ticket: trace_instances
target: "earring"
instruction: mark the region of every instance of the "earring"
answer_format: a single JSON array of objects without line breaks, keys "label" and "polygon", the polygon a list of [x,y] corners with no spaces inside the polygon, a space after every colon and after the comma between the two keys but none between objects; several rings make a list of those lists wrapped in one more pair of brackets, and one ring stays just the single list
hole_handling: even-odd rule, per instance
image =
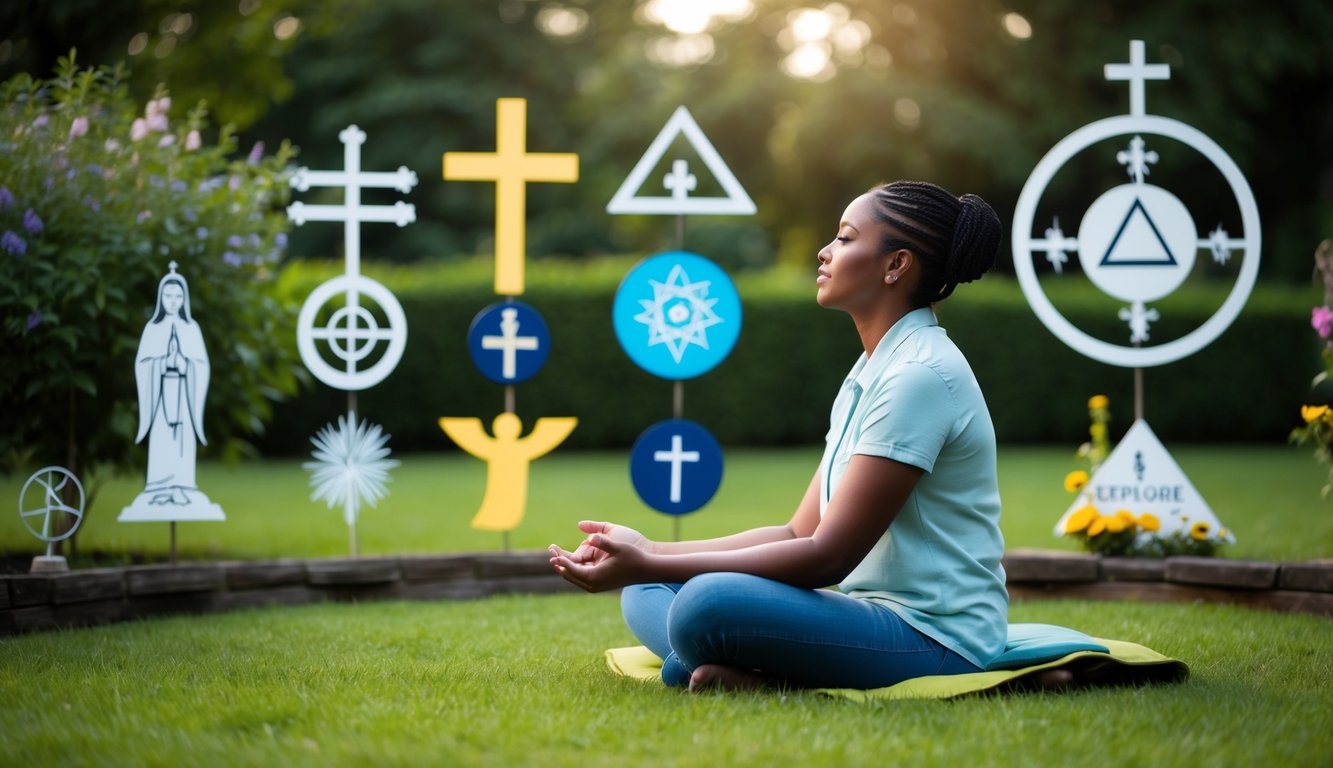
[{"label": "earring", "polygon": [[886,275],[885,282],[891,284],[897,281],[897,275],[891,273]]}]

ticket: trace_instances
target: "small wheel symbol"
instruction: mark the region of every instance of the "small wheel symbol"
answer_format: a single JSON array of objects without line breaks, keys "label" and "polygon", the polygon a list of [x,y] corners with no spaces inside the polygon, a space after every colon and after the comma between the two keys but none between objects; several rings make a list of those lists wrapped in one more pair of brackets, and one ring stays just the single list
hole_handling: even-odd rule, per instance
[{"label": "small wheel symbol", "polygon": [[[68,470],[57,466],[48,466],[37,471],[26,481],[20,492],[19,502],[21,519],[30,532],[40,540],[50,543],[65,539],[73,535],[83,520],[85,500],[84,490],[76,476]],[[75,521],[65,533],[53,534],[53,528],[65,513],[75,516]],[[66,504],[62,498],[62,492],[71,482],[77,493],[77,499],[74,505]]]},{"label": "small wheel symbol", "polygon": [[[298,320],[298,346],[303,362],[317,378],[332,387],[345,390],[364,390],[380,382],[392,372],[401,358],[407,335],[406,319],[400,304],[391,292],[380,283],[361,275],[344,275],[325,282],[312,291],[302,308]],[[316,327],[317,318],[328,302],[336,297],[341,298],[343,305],[332,312],[323,324]],[[368,297],[382,310],[387,320],[387,326],[382,327],[374,314],[361,301]],[[359,365],[382,346],[384,350],[379,359],[363,371]],[[330,363],[320,348],[321,343],[336,360],[336,366]]]},{"label": "small wheel symbol", "polygon": [[312,331],[314,338],[326,341],[336,356],[345,361],[358,363],[369,355],[373,350],[377,341],[387,339],[387,334],[381,332],[375,316],[363,307],[358,306],[355,308],[343,307],[335,311],[324,328],[317,328]]}]

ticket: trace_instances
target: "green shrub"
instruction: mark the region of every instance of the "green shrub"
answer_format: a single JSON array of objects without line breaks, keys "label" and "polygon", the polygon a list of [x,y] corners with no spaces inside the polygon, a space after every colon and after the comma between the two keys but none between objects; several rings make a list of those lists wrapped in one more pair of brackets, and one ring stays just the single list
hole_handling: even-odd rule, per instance
[{"label": "green shrub", "polygon": [[[849,317],[817,307],[809,274],[773,271],[735,275],[744,310],[743,329],[733,353],[715,369],[684,383],[684,416],[707,427],[725,445],[809,444],[823,441],[830,402],[860,350]],[[625,448],[649,425],[672,416],[672,384],[643,372],[621,351],[610,321],[614,291],[634,262],[624,259],[571,261],[531,260],[525,301],[542,313],[550,328],[553,347],[545,368],[531,380],[515,386],[517,410],[527,429],[541,416],[577,416],[580,421],[565,448]],[[1177,363],[1145,370],[1147,420],[1167,442],[1282,441],[1295,422],[1318,356],[1310,341],[1307,304],[1291,289],[1260,287],[1234,325],[1206,349]],[[1133,371],[1092,361],[1065,346],[1039,323],[1015,282],[989,276],[979,284],[966,286],[940,307],[941,322],[969,358],[985,392],[1000,441],[1077,444],[1086,439],[1086,401],[1094,393],[1111,397],[1113,439],[1131,425],[1133,405]],[[492,293],[490,260],[412,267],[362,266],[399,295],[409,327],[406,351],[394,374],[357,398],[362,416],[385,427],[395,451],[451,449],[452,444],[435,425],[439,416],[476,416],[487,425],[504,408],[503,387],[484,378],[471,362],[465,337],[474,314],[499,299]],[[345,393],[319,386],[276,409],[274,426],[260,447],[273,454],[308,453],[310,436],[345,409]],[[1216,289],[1177,301],[1158,327],[1165,334],[1195,328],[1218,302]],[[1078,326],[1112,339],[1127,332],[1114,314],[1090,301],[1065,311]],[[305,262],[286,269],[284,286],[297,301],[339,268]]]},{"label": "green shrub", "polygon": [[120,70],[76,69],[72,53],[49,81],[20,75],[3,84],[0,124],[0,314],[3,319],[0,389],[4,420],[0,433],[0,469],[59,463],[84,476],[100,467],[141,467],[142,452],[133,445],[139,423],[133,364],[138,342],[154,306],[159,281],[173,260],[189,283],[191,306],[203,332],[212,367],[205,423],[211,455],[233,456],[246,448],[245,437],[261,430],[273,399],[296,392],[300,370],[294,343],[295,308],[279,301],[273,275],[285,246],[287,221],[280,207],[289,189],[281,174],[290,154],[284,146],[274,158],[252,150],[249,158],[227,159],[237,147],[227,128],[211,144],[202,104],[180,119],[161,90],[146,108],[129,100]]}]

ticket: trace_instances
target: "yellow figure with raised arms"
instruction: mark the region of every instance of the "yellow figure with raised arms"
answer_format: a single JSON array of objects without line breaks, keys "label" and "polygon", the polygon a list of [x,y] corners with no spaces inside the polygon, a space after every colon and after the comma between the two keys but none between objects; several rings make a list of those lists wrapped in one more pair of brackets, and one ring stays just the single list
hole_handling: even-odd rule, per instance
[{"label": "yellow figure with raised arms", "polygon": [[523,422],[514,414],[506,412],[498,415],[491,426],[495,437],[486,434],[480,419],[440,417],[438,423],[447,436],[464,450],[488,463],[487,481],[481,507],[470,523],[473,528],[504,532],[512,530],[521,522],[526,506],[529,463],[554,449],[571,433],[577,424],[577,417],[551,417],[538,419],[530,435],[520,438]]}]

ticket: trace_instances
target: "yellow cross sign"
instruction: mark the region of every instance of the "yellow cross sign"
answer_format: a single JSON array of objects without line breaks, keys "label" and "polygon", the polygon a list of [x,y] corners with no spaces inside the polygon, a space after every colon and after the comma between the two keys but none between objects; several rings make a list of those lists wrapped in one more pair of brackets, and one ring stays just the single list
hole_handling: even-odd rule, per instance
[{"label": "yellow cross sign", "polygon": [[494,181],[496,185],[496,259],[495,292],[500,295],[514,296],[524,293],[526,182],[576,182],[578,178],[578,154],[528,153],[526,149],[526,98],[502,98],[497,100],[497,148],[495,153],[448,152],[443,155],[443,175],[446,180],[473,181]]}]

